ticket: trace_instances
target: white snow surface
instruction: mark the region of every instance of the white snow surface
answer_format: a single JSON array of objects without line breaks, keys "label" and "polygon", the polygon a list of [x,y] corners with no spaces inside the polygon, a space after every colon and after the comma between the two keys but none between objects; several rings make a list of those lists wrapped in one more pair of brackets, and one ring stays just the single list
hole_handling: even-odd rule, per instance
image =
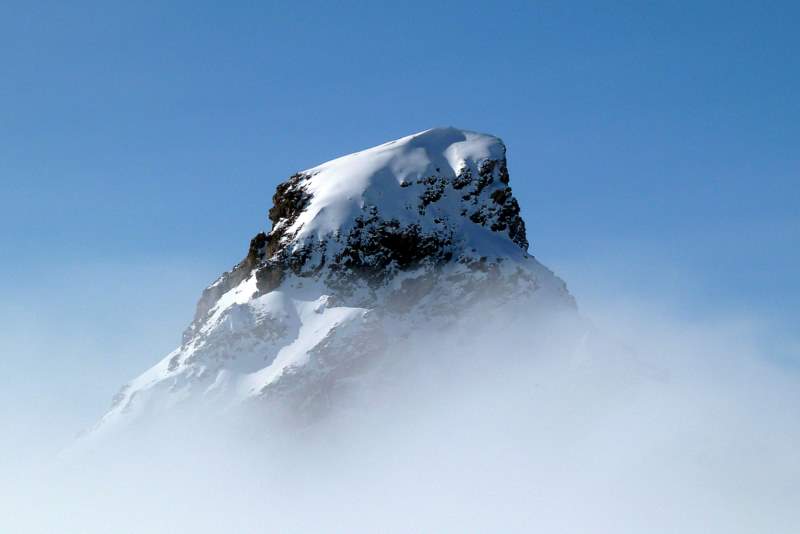
[{"label": "white snow surface", "polygon": [[[495,136],[448,127],[430,129],[332,160],[301,172],[311,177],[307,190],[312,196],[309,205],[287,230],[298,244],[309,239],[320,241],[330,234],[345,233],[366,206],[379,206],[382,219],[397,219],[401,224],[418,223],[423,231],[429,230],[429,221],[441,216],[453,222],[462,221],[470,228],[469,234],[482,234],[478,226],[460,216],[461,203],[458,198],[445,198],[431,205],[423,218],[417,213],[418,191],[401,185],[434,175],[452,178],[467,167],[477,176],[480,163],[488,159],[499,160],[505,158],[505,145]],[[480,239],[480,235],[469,235],[475,239]]]}]

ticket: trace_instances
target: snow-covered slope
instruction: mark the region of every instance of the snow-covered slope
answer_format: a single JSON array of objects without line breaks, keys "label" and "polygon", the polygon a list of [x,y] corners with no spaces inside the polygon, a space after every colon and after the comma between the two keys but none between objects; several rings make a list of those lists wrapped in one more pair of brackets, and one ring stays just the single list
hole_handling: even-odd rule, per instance
[{"label": "snow-covered slope", "polygon": [[[454,222],[459,221],[464,201],[456,194],[433,199],[458,176],[478,175],[482,162],[504,162],[505,149],[499,139],[491,136],[448,128],[440,128],[413,135],[372,148],[336,159],[300,173],[313,178],[304,189],[312,197],[307,207],[285,230],[299,240],[310,238],[323,239],[329,233],[349,231],[367,206],[380,207],[382,219],[396,219],[403,224],[419,223],[425,231],[434,228],[433,219],[444,216]],[[422,184],[430,198],[430,203],[424,206],[418,189]],[[467,237],[476,229],[462,225]]]},{"label": "snow-covered slope", "polygon": [[336,402],[336,393],[353,387],[359,377],[376,371],[386,356],[423,332],[443,331],[477,308],[487,317],[512,302],[531,310],[575,308],[563,282],[529,255],[525,226],[510,187],[503,143],[497,137],[451,128],[436,128],[357,152],[295,174],[277,188],[269,214],[273,229],[253,237],[246,258],[205,289],[180,347],[122,389],[95,432],[101,432],[184,405],[202,406],[215,412],[260,403],[268,409],[282,410],[299,417],[318,416]]}]

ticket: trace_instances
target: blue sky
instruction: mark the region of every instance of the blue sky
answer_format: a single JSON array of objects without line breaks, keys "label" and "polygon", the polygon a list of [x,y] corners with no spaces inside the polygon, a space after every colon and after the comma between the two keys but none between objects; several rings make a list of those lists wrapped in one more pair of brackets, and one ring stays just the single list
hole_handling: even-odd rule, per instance
[{"label": "blue sky", "polygon": [[[4,253],[0,267],[6,324],[15,324],[6,352],[24,347],[34,356],[19,364],[7,359],[0,370],[11,376],[40,365],[102,397],[176,345],[202,287],[243,256],[250,236],[268,227],[266,216],[276,184],[294,172],[334,157],[433,126],[448,125],[492,133],[507,141],[512,185],[522,205],[534,254],[564,277],[582,302],[622,295],[665,300],[685,314],[748,314],[763,320],[776,335],[792,335],[800,317],[800,90],[800,10],[795,3],[644,2],[235,2],[192,2],[3,2],[0,13],[0,239]],[[90,367],[106,368],[114,383],[98,388]]]}]

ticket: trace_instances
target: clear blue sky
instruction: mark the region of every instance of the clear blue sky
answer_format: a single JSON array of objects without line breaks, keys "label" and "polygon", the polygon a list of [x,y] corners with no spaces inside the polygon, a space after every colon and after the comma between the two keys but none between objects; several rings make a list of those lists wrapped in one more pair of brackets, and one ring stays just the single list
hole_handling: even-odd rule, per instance
[{"label": "clear blue sky", "polygon": [[589,301],[595,288],[648,298],[655,286],[686,312],[715,309],[754,314],[789,334],[800,319],[800,13],[795,2],[284,2],[25,2],[3,2],[0,11],[0,216],[2,314],[14,329],[9,351],[27,347],[34,363],[76,379],[75,359],[111,366],[123,381],[176,345],[202,287],[243,256],[250,236],[267,227],[266,213],[276,184],[293,172],[343,154],[439,124],[498,134],[508,144],[512,185],[523,207],[534,254],[565,277],[578,296]]}]

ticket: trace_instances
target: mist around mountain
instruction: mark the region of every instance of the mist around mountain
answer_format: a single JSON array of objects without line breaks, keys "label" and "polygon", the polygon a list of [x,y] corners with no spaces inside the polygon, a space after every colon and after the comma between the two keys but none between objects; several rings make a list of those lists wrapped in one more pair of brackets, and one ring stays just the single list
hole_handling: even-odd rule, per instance
[{"label": "mist around mountain", "polygon": [[[561,348],[554,324],[544,329],[557,339],[534,348],[516,342],[531,333],[518,323],[493,340],[466,339],[473,361],[465,367],[463,345],[438,354],[448,364],[406,375],[401,385],[362,399],[352,399],[336,416],[304,429],[269,433],[261,426],[175,420],[80,458],[30,460],[23,442],[4,442],[1,448],[7,460],[0,489],[4,511],[0,523],[7,532],[164,533],[277,532],[524,532],[707,533],[793,532],[797,519],[798,477],[797,376],[769,362],[744,321],[680,321],[663,309],[608,302],[608,315],[594,314],[589,322],[599,341],[589,350],[575,352]],[[431,363],[425,350],[410,356]],[[450,363],[463,364],[455,374]]]},{"label": "mist around mountain", "polygon": [[[534,258],[536,234],[554,229],[525,227],[511,189],[517,177],[498,137],[439,127],[298,172],[278,187],[270,212],[271,232],[255,235],[242,260],[203,291],[194,316],[177,349],[123,387],[105,416],[54,459],[8,462],[0,489],[2,531],[103,533],[426,532],[791,533],[800,521],[799,377],[773,364],[751,332],[751,320],[678,319],[654,302],[631,304],[633,295],[622,293],[584,313],[561,279]],[[0,445],[3,456],[24,459],[25,442]]]}]

